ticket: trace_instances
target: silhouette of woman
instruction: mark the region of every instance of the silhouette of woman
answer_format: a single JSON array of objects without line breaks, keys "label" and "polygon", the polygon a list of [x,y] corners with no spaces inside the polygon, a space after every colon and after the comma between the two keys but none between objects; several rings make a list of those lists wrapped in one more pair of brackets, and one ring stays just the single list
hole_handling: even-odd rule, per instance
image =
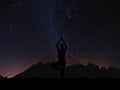
[{"label": "silhouette of woman", "polygon": [[58,58],[59,58],[58,62],[54,63],[52,66],[53,68],[59,70],[61,73],[61,78],[63,79],[64,76],[64,72],[66,64],[65,56],[66,52],[66,47],[67,49],[65,41],[64,42],[63,37],[61,37],[57,44]]}]

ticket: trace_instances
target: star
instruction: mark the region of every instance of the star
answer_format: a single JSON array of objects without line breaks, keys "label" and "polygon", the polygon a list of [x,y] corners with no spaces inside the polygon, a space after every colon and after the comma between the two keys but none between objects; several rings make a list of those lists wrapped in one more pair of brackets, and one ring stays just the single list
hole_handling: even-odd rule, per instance
[{"label": "star", "polygon": [[70,20],[72,17],[70,13],[70,11],[66,11],[66,15]]},{"label": "star", "polygon": [[13,28],[13,24],[10,24],[9,27],[12,28]]},{"label": "star", "polygon": [[104,35],[106,35],[108,33],[104,31],[103,34]]},{"label": "star", "polygon": [[68,15],[68,18],[71,19],[73,17],[70,15]]},{"label": "star", "polygon": [[18,6],[16,4],[12,6],[15,8]]}]

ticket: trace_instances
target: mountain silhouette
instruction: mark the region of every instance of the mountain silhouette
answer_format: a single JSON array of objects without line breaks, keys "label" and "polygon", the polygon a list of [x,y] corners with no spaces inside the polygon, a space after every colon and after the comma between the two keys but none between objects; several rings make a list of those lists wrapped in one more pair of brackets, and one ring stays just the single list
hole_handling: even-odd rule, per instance
[{"label": "mountain silhouette", "polygon": [[4,79],[4,77],[0,75],[0,79]]},{"label": "mountain silhouette", "polygon": [[4,77],[0,75],[0,80],[7,79],[7,77]]},{"label": "mountain silhouette", "polygon": [[[64,78],[67,79],[80,79],[84,78],[91,79],[101,78],[116,79],[120,78],[120,69],[114,67],[110,67],[107,69],[104,67],[100,68],[96,65],[89,63],[88,65],[84,65],[80,64],[73,65],[66,67],[65,71],[65,75]],[[32,79],[30,78],[35,79],[60,79],[60,72],[51,68],[52,63],[42,64],[44,63],[40,63],[36,64],[32,66],[23,72],[15,76],[14,78],[23,79]]]}]

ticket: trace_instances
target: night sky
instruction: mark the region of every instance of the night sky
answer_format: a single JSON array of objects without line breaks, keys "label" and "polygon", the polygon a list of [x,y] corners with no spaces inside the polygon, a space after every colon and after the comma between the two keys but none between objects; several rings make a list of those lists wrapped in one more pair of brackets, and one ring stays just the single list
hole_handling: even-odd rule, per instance
[{"label": "night sky", "polygon": [[56,44],[62,34],[67,44],[67,54],[66,59],[68,64],[80,63],[84,64],[91,63],[97,64],[97,65],[106,67],[111,66],[120,67],[120,6],[118,2],[114,0],[0,0],[0,75],[11,77],[17,74],[31,66],[33,64],[40,62],[48,62],[57,60],[57,55]]}]

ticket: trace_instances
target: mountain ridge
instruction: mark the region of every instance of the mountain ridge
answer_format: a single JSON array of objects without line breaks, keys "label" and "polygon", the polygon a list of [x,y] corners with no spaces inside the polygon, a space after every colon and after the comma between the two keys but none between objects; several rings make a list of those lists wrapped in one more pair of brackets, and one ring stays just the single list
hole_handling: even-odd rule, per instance
[{"label": "mountain ridge", "polygon": [[[77,79],[86,78],[91,79],[102,78],[106,78],[110,79],[111,78],[116,79],[120,78],[120,69],[119,69],[115,67],[109,67],[108,69],[104,67],[101,68],[98,66],[90,63],[86,65],[79,64],[73,65],[66,67],[65,72],[64,78],[67,79]],[[31,67],[24,71],[14,77],[14,78],[23,79],[29,79],[33,78],[34,80],[34,78],[37,79],[60,79],[60,72],[51,68],[51,66],[53,63],[54,62],[50,62],[45,64],[41,63],[35,64],[31,66]]]}]

